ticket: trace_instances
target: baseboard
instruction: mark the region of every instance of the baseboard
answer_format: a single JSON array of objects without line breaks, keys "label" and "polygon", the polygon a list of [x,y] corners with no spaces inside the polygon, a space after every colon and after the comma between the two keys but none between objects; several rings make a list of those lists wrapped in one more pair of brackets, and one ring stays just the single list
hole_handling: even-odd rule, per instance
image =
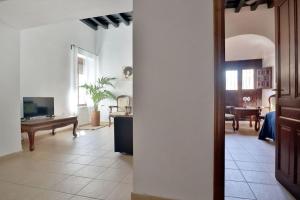
[{"label": "baseboard", "polygon": [[139,194],[133,193],[131,193],[131,200],[173,200],[171,199],[170,199],[159,197],[152,196]]},{"label": "baseboard", "polygon": [[22,151],[24,150],[20,150],[20,151],[9,154],[8,155],[0,156],[0,161],[3,161],[14,157],[24,152]]}]

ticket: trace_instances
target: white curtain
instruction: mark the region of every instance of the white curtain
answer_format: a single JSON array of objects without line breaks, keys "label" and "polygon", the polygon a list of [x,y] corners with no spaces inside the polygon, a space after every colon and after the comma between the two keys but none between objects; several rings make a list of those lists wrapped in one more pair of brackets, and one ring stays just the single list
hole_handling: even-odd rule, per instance
[{"label": "white curtain", "polygon": [[[96,81],[98,74],[98,56],[95,55],[78,47],[74,45],[72,45],[71,52],[71,80],[71,88],[69,96],[69,102],[71,113],[77,115],[81,113],[78,113],[78,84],[78,56],[79,54],[84,56],[85,63],[86,67],[84,69],[86,70],[84,74],[87,74],[87,83],[90,84],[94,84]],[[90,98],[87,100],[87,104],[88,108],[93,106],[92,100]]]},{"label": "white curtain", "polygon": [[69,109],[71,113],[72,114],[77,115],[78,113],[78,106],[77,108],[78,100],[78,92],[77,88],[78,84],[78,77],[77,79],[78,71],[78,56],[79,48],[73,45],[71,46],[70,57],[70,83],[69,100]]}]

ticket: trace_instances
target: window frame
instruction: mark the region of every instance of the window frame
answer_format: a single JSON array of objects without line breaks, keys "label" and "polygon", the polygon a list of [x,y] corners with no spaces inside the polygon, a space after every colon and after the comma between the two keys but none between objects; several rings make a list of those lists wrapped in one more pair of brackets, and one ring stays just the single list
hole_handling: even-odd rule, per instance
[{"label": "window frame", "polygon": [[[225,72],[225,90],[228,91],[238,91],[239,89],[239,73],[237,69],[226,69]],[[237,88],[235,89],[227,89],[227,71],[235,71],[237,72],[236,76],[237,75],[236,79],[237,78],[236,82],[237,80]]]},{"label": "window frame", "polygon": [[[254,91],[259,89],[257,86],[257,71],[258,69],[262,69],[262,59],[255,59],[251,60],[244,60],[230,61],[226,61],[225,64],[225,71],[230,70],[237,70],[238,72],[238,90],[224,90],[227,92],[249,91]],[[243,77],[242,76],[242,71],[245,69],[253,69],[254,71],[254,89],[242,89],[242,81]],[[226,80],[226,77],[225,78]]]},{"label": "window frame", "polygon": [[[252,90],[256,90],[257,88],[257,69],[251,68],[244,69],[246,68],[242,69],[241,70],[241,77],[242,75],[241,79],[241,83],[242,81],[241,86],[241,90],[248,90],[246,91]],[[253,88],[251,89],[243,89],[243,79],[244,81],[243,72],[245,70],[253,70]]]}]

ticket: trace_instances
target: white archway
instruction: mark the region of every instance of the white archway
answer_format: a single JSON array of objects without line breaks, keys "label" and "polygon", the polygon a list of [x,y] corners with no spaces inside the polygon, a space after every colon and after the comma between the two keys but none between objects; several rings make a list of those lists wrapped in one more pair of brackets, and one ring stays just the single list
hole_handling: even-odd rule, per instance
[{"label": "white archway", "polygon": [[[253,34],[245,34],[227,38],[225,41],[225,61],[239,60],[258,59],[263,59],[263,67],[273,67],[273,88],[277,87],[276,86],[275,75],[276,74],[275,69],[275,45],[273,41],[268,38],[264,36]],[[268,97],[274,93],[271,89],[263,89],[262,100],[262,106],[268,106]]]}]

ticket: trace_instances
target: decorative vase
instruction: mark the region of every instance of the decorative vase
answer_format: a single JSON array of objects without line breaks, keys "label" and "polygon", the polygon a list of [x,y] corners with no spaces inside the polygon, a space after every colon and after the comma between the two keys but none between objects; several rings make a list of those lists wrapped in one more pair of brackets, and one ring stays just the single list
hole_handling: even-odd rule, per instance
[{"label": "decorative vase", "polygon": [[91,125],[94,126],[100,126],[100,111],[92,111],[91,114]]}]

